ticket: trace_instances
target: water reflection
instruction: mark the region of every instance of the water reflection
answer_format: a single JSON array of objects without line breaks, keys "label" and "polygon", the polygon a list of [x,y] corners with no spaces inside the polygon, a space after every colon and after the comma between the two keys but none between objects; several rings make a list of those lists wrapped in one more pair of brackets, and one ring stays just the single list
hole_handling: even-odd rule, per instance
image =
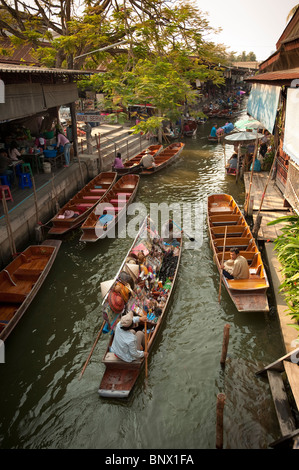
[{"label": "water reflection", "polygon": [[[219,275],[213,263],[205,217],[202,222],[201,247],[197,250],[184,250],[176,287],[167,318],[149,361],[149,376],[146,382],[141,377],[127,402],[110,401],[98,398],[97,391],[104,369],[101,361],[108,339],[103,334],[82,379],[79,375],[91,349],[102,321],[100,283],[114,277],[131,244],[131,239],[106,240],[87,246],[79,241],[79,231],[65,239],[49,277],[23,319],[6,343],[6,362],[2,367],[0,395],[2,407],[0,431],[0,448],[181,449],[215,449],[216,396],[220,391],[227,395],[224,413],[224,447],[229,448],[264,448],[280,435],[268,383],[255,377],[255,372],[284,353],[274,307],[269,314],[239,314],[223,288],[220,304],[218,300]],[[210,124],[200,126],[196,139],[188,139],[180,160],[160,174],[142,180],[136,200],[150,207],[150,203],[201,202],[204,214],[207,195],[219,192],[231,193],[241,207],[244,202],[244,186],[225,174],[224,146],[207,143]],[[228,360],[224,370],[220,366],[220,359],[224,326],[227,322],[231,325]]]}]

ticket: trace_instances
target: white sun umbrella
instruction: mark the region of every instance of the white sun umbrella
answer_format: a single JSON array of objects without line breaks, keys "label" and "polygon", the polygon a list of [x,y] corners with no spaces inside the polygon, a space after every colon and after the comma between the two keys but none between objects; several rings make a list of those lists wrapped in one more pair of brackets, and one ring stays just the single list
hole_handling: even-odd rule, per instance
[{"label": "white sun umbrella", "polygon": [[263,134],[254,132],[249,132],[243,131],[241,132],[237,132],[233,134],[226,136],[225,139],[226,142],[232,144],[232,145],[238,143],[247,143],[251,141],[255,141],[257,138],[260,139],[263,137]]},{"label": "white sun umbrella", "polygon": [[240,120],[235,123],[235,128],[242,130],[251,129],[255,129],[264,128],[264,126],[258,120],[254,119],[246,119],[244,120]]}]

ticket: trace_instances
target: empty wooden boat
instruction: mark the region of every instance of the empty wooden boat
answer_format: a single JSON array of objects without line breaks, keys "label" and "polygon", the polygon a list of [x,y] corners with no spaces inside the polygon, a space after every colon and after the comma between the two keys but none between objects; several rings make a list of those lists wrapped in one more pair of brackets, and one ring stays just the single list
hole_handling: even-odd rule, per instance
[{"label": "empty wooden boat", "polygon": [[163,147],[164,146],[160,144],[158,145],[152,145],[138,154],[132,158],[124,162],[124,168],[118,169],[114,169],[114,166],[112,169],[117,172],[118,175],[121,176],[127,174],[136,174],[140,173],[141,169],[138,165],[139,165],[142,158],[145,155],[146,151],[150,151],[148,152],[155,157],[162,151]]},{"label": "empty wooden boat", "polygon": [[[269,285],[261,254],[252,235],[249,227],[244,217],[232,196],[224,194],[217,194],[208,197],[208,223],[211,247],[213,251],[213,256],[224,285],[239,312],[253,312],[255,311],[268,312],[269,308],[267,296],[267,290]],[[247,260],[249,267],[249,279],[234,279],[230,280],[223,276],[221,266],[224,252],[224,262],[230,259],[230,248],[238,248],[241,255]]]},{"label": "empty wooden boat", "polygon": [[83,232],[79,241],[90,242],[95,242],[100,239],[111,236],[115,236],[114,232],[118,221],[126,212],[128,205],[134,200],[138,187],[140,179],[139,175],[129,174],[121,177],[111,188],[92,211],[81,227]]},{"label": "empty wooden boat", "polygon": [[102,199],[115,182],[117,177],[116,172],[102,172],[93,179],[69,201],[59,211],[51,221],[52,225],[48,233],[58,235],[62,235],[80,226],[86,219],[91,212]]},{"label": "empty wooden boat", "polygon": [[46,240],[40,245],[30,246],[9,264],[5,269],[0,272],[0,339],[4,342],[24,314],[45,280],[55,259],[61,244],[61,240]]},{"label": "empty wooden boat", "polygon": [[[103,300],[103,313],[110,293],[122,272],[131,253],[136,253],[141,249],[146,256],[143,265],[139,267],[140,273],[144,273],[144,267],[151,271],[151,281],[147,282],[142,276],[136,277],[133,283],[133,294],[126,303],[126,312],[133,311],[133,315],[146,315],[151,322],[148,326],[148,361],[158,334],[164,322],[169,304],[174,288],[180,263],[182,240],[171,250],[169,245],[164,247],[159,235],[151,219],[147,217],[141,226],[140,230],[123,262],[116,278]],[[114,333],[111,334],[108,346],[102,361],[105,366],[105,371],[100,384],[98,392],[101,397],[110,398],[127,398],[132,390],[146,363],[144,357],[137,359],[132,362],[126,362],[115,355],[110,349],[114,339]],[[169,277],[165,283],[166,271],[171,263],[172,271],[168,271]],[[157,307],[156,300],[160,299],[158,303],[159,307]]]},{"label": "empty wooden boat", "polygon": [[150,175],[159,171],[171,164],[178,158],[184,148],[185,144],[180,142],[175,143],[171,144],[159,153],[155,158],[155,166],[152,166],[141,171],[140,174],[142,176]]}]

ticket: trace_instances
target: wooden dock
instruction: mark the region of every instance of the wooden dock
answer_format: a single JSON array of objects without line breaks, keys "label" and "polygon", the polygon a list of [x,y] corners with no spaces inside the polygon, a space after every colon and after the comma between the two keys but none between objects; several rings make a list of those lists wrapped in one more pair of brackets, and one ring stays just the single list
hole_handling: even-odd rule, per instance
[{"label": "wooden dock", "polygon": [[[281,229],[285,224],[279,224],[272,226],[266,225],[270,222],[284,216],[290,215],[290,209],[285,206],[285,201],[281,192],[275,184],[274,180],[270,180],[268,184],[266,192],[260,214],[262,219],[258,235],[258,240],[267,240],[274,241],[281,233]],[[264,191],[267,183],[269,172],[260,172],[253,174],[252,184],[250,192],[250,198],[253,198],[253,221],[255,223]],[[250,184],[251,172],[244,172],[244,178],[246,197],[249,191]]]}]

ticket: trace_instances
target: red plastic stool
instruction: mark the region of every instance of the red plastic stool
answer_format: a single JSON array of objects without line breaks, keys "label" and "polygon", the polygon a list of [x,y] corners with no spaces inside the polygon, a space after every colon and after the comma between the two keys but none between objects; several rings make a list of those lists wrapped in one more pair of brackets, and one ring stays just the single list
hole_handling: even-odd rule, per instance
[{"label": "red plastic stool", "polygon": [[4,194],[6,190],[7,192],[7,194],[5,194],[5,199],[7,200],[11,200],[13,203],[13,199],[10,188],[8,185],[0,185],[0,199],[2,199],[2,189],[4,192]]}]

